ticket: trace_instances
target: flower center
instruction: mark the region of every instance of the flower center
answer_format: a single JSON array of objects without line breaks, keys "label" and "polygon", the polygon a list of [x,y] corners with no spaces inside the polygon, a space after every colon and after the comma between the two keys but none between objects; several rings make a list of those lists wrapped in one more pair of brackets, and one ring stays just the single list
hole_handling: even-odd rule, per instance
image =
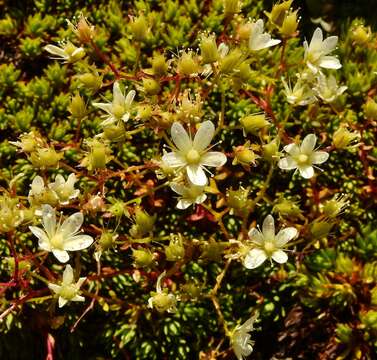
[{"label": "flower center", "polygon": [[76,296],[77,292],[77,290],[75,286],[73,285],[63,285],[60,290],[59,295],[63,298],[67,300],[70,300]]},{"label": "flower center", "polygon": [[61,233],[56,233],[50,240],[51,247],[55,249],[63,249],[63,245],[64,241],[63,236]]},{"label": "flower center", "polygon": [[275,244],[271,241],[266,241],[264,244],[264,249],[267,254],[270,255],[276,250],[276,248]]},{"label": "flower center", "polygon": [[117,104],[112,107],[112,113],[116,118],[120,118],[124,115],[125,111],[125,107],[119,104]]},{"label": "flower center", "polygon": [[198,163],[201,157],[198,151],[194,149],[190,149],[186,155],[186,159],[189,164],[194,164]]},{"label": "flower center", "polygon": [[308,155],[304,154],[300,154],[299,156],[298,154],[297,161],[299,164],[303,164],[307,163],[309,158]]}]

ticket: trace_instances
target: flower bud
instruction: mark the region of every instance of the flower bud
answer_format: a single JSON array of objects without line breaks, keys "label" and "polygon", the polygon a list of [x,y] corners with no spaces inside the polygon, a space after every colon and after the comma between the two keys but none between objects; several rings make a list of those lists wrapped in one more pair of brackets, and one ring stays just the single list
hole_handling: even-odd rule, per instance
[{"label": "flower bud", "polygon": [[32,152],[30,155],[29,159],[34,167],[43,169],[45,168],[49,168],[56,167],[58,164],[60,160],[64,155],[63,153],[57,153],[54,148],[38,148],[37,150]]},{"label": "flower bud", "polygon": [[108,145],[96,139],[86,141],[90,150],[86,157],[82,161],[80,165],[86,167],[90,171],[98,169],[102,169],[106,168],[106,165],[111,159],[110,153],[111,151]]},{"label": "flower bud", "polygon": [[356,44],[361,45],[365,45],[370,41],[371,35],[371,29],[368,27],[367,29],[366,27],[362,25],[357,25],[351,32],[351,38]]},{"label": "flower bud", "polygon": [[127,215],[127,212],[126,207],[123,201],[119,200],[116,200],[109,209],[109,212],[114,215],[114,216],[119,218],[124,215]]},{"label": "flower bud", "polygon": [[103,251],[105,251],[111,248],[115,245],[115,241],[117,237],[117,234],[114,235],[112,232],[108,231],[103,231],[98,241],[98,243],[100,247]]},{"label": "flower bud", "polygon": [[200,297],[202,289],[202,287],[198,285],[193,282],[189,282],[181,286],[181,288],[182,292],[186,294],[191,299],[197,299]]},{"label": "flower bud", "polygon": [[68,57],[67,62],[72,63],[73,63],[83,58],[85,55],[86,54],[84,49],[80,47],[81,48],[78,48],[70,42],[68,42],[64,47],[63,49],[65,53],[66,53]]},{"label": "flower bud", "polygon": [[165,251],[166,259],[169,261],[178,261],[183,259],[185,254],[185,248],[184,248],[182,239],[181,235],[172,235],[169,245],[165,247]]},{"label": "flower bud", "polygon": [[264,113],[260,114],[249,115],[244,117],[240,119],[240,121],[243,127],[245,135],[249,133],[255,134],[260,130],[265,127],[270,125],[270,124],[266,119],[266,117]]},{"label": "flower bud", "polygon": [[105,138],[111,141],[116,142],[122,142],[125,140],[126,136],[126,132],[123,123],[118,123],[114,125],[112,125],[106,126],[103,131]]},{"label": "flower bud", "polygon": [[216,62],[219,56],[218,50],[216,42],[215,37],[214,35],[210,35],[206,36],[203,35],[200,41],[200,48],[201,52],[202,60],[204,64],[208,64]]},{"label": "flower bud", "polygon": [[150,266],[154,264],[154,257],[150,250],[141,248],[142,249],[132,249],[134,261],[134,266],[138,268],[150,267]]},{"label": "flower bud", "polygon": [[301,210],[296,202],[293,201],[289,199],[282,198],[279,202],[274,205],[273,210],[274,213],[279,213],[282,217],[287,216],[296,217],[300,215],[301,214]]},{"label": "flower bud", "polygon": [[244,62],[240,64],[237,69],[236,76],[244,82],[247,82],[252,76],[252,72],[249,63],[245,62]]},{"label": "flower bud", "polygon": [[187,51],[189,52],[184,51],[178,60],[177,68],[177,72],[182,75],[187,76],[193,75],[198,73],[200,71],[200,67],[197,58],[193,56],[193,55],[192,51]]},{"label": "flower bud", "polygon": [[168,69],[168,63],[167,63],[164,55],[163,54],[155,53],[151,61],[152,69],[154,74],[158,76],[162,76],[166,74]]},{"label": "flower bud", "polygon": [[226,18],[230,18],[232,17],[239,12],[241,8],[241,4],[239,0],[224,0],[224,14]]},{"label": "flower bud", "polygon": [[280,27],[282,26],[286,16],[286,14],[291,6],[293,0],[288,0],[274,5],[270,13],[266,12],[265,12],[267,16],[271,22],[272,23],[277,26]]},{"label": "flower bud", "polygon": [[350,132],[346,127],[342,126],[333,134],[333,144],[336,149],[345,149],[349,147],[356,139],[360,138],[360,134],[356,132]]},{"label": "flower bud", "polygon": [[364,105],[364,112],[367,119],[376,120],[377,120],[377,104],[373,99],[369,98],[367,102]]},{"label": "flower bud", "polygon": [[94,26],[90,25],[90,24],[85,17],[81,14],[81,15],[77,24],[75,33],[79,39],[82,43],[90,43],[90,41],[94,38],[95,34],[95,30]]},{"label": "flower bud", "polygon": [[325,215],[330,218],[334,218],[340,214],[344,209],[346,207],[349,205],[349,201],[347,200],[347,196],[342,194],[338,194],[333,197],[333,199],[329,200],[323,205],[322,210],[324,214]]},{"label": "flower bud", "polygon": [[157,214],[156,214],[152,216],[148,214],[148,213],[139,208],[135,208],[135,213],[133,218],[135,223],[134,224],[130,229],[130,233],[134,238],[141,237],[153,231],[155,222],[157,217]]},{"label": "flower bud", "polygon": [[234,151],[234,156],[235,154],[234,160],[232,164],[235,165],[238,163],[242,164],[240,165],[248,166],[252,164],[255,165],[256,160],[259,156],[255,154],[251,147],[250,146],[250,142],[248,141],[243,146],[239,146],[233,149]]},{"label": "flower bud", "polygon": [[134,18],[132,22],[130,24],[130,28],[133,36],[135,40],[141,42],[145,40],[147,36],[148,30],[147,20],[146,19],[144,15],[140,15],[139,17]]},{"label": "flower bud", "polygon": [[78,94],[77,94],[71,98],[71,102],[68,108],[68,110],[74,118],[76,118],[80,120],[84,118],[87,114],[86,104],[85,103],[82,97]]},{"label": "flower bud", "polygon": [[150,119],[153,113],[153,109],[150,105],[146,104],[144,105],[140,105],[138,109],[138,116],[142,121],[146,121]]},{"label": "flower bud", "polygon": [[334,224],[329,222],[323,221],[315,221],[311,224],[310,229],[310,231],[314,238],[318,239],[326,237],[329,233],[333,225]]},{"label": "flower bud", "polygon": [[248,206],[250,202],[248,198],[249,194],[249,189],[246,189],[242,187],[241,187],[237,190],[233,190],[231,189],[227,191],[227,197],[226,195],[227,203],[229,207],[237,212],[242,212],[247,211]]},{"label": "flower bud", "polygon": [[18,207],[19,202],[19,198],[12,198],[5,195],[0,197],[0,233],[8,232],[15,229],[24,219],[23,215],[23,211]]},{"label": "flower bud", "polygon": [[41,142],[36,133],[31,132],[29,133],[20,135],[20,141],[18,142],[11,142],[11,144],[12,144],[19,147],[22,151],[26,153],[30,153],[34,151],[38,145]]},{"label": "flower bud", "polygon": [[234,71],[237,67],[242,61],[242,51],[237,48],[235,48],[227,54],[227,55],[220,59],[219,64],[220,66],[219,71],[223,74],[228,74]]},{"label": "flower bud", "polygon": [[166,311],[173,312],[176,306],[176,299],[173,294],[168,294],[164,292],[161,292],[156,294],[151,298],[150,302],[151,304],[158,312],[162,313]]},{"label": "flower bud", "polygon": [[279,156],[280,156],[279,151],[280,140],[277,138],[275,139],[274,139],[270,142],[264,145],[263,146],[263,158],[270,162],[278,160]]},{"label": "flower bud", "polygon": [[102,76],[100,76],[97,72],[96,74],[90,73],[86,73],[82,74],[77,76],[77,77],[80,82],[87,88],[95,92],[99,90],[101,88],[102,84]]},{"label": "flower bud", "polygon": [[296,32],[298,27],[298,23],[297,14],[298,10],[294,11],[289,11],[286,15],[284,19],[283,23],[280,29],[280,33],[285,37],[289,37],[294,36]]},{"label": "flower bud", "polygon": [[156,95],[160,92],[161,88],[159,82],[153,79],[149,78],[143,78],[143,86],[144,90],[147,95]]}]

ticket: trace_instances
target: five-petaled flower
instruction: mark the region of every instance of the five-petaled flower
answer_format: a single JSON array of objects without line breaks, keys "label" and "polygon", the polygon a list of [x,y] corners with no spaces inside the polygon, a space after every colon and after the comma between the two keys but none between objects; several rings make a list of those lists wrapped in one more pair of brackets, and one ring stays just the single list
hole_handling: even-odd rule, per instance
[{"label": "five-petaled flower", "polygon": [[325,162],[329,157],[329,153],[322,151],[315,151],[316,137],[314,134],[308,134],[303,140],[301,146],[294,143],[289,144],[284,147],[284,149],[289,155],[279,160],[278,167],[284,170],[288,170],[297,169],[300,173],[302,177],[308,179],[314,176],[314,172],[313,165],[321,164]]},{"label": "five-petaled flower", "polygon": [[287,254],[283,250],[284,246],[298,234],[297,230],[293,227],[290,227],[282,229],[275,235],[275,229],[274,218],[269,214],[265,219],[262,226],[262,231],[253,227],[249,232],[248,235],[253,245],[253,247],[246,255],[243,262],[244,266],[249,269],[253,269],[258,267],[267,259],[272,259],[278,263],[282,264],[286,262],[288,258]]},{"label": "five-petaled flower", "polygon": [[67,262],[69,259],[68,251],[76,251],[84,249],[90,246],[94,241],[91,236],[79,233],[79,230],[83,223],[83,214],[80,212],[75,213],[67,218],[63,223],[56,223],[56,214],[54,209],[49,205],[42,205],[42,223],[44,230],[38,227],[33,226],[29,226],[29,228],[34,235],[39,239],[39,247],[42,249],[53,253],[58,260],[63,263]]},{"label": "five-petaled flower", "polygon": [[249,48],[250,50],[255,51],[261,50],[270,47],[274,46],[280,43],[281,41],[277,39],[272,39],[270,34],[262,32],[264,31],[264,23],[262,19],[260,19],[255,22],[252,22],[250,27]]},{"label": "five-petaled flower", "polygon": [[85,56],[85,52],[84,48],[80,47],[77,47],[70,42],[69,41],[67,42],[62,42],[60,43],[60,47],[53,45],[50,44],[45,46],[44,49],[45,50],[51,54],[55,56],[57,56],[52,59],[60,60],[64,60],[65,63],[73,63],[79,60]]},{"label": "five-petaled flower", "polygon": [[169,313],[173,313],[177,311],[176,306],[177,300],[175,296],[167,291],[167,289],[162,290],[161,283],[166,274],[166,270],[159,275],[157,281],[156,288],[156,292],[151,292],[152,296],[148,299],[148,308],[155,308],[157,311],[162,313],[166,311]]},{"label": "five-petaled flower", "polygon": [[86,301],[84,297],[79,295],[79,290],[82,285],[86,279],[86,277],[80,277],[76,283],[74,281],[74,276],[72,267],[68,264],[65,268],[62,279],[61,285],[50,283],[48,285],[49,289],[53,291],[57,295],[59,296],[58,300],[59,308],[63,307],[67,302],[72,301],[81,301],[79,302]]},{"label": "five-petaled flower", "polygon": [[204,186],[198,186],[190,183],[190,184],[186,186],[182,184],[176,183],[171,183],[170,186],[173,191],[180,195],[180,198],[176,206],[179,209],[186,209],[192,205],[196,204],[200,204],[204,202],[207,197],[204,191]]},{"label": "five-petaled flower", "polygon": [[165,164],[173,168],[185,169],[189,179],[194,185],[203,186],[207,185],[207,177],[205,173],[206,167],[219,167],[225,164],[227,159],[223,153],[219,152],[209,151],[208,147],[215,133],[215,127],[211,121],[205,121],[200,126],[193,140],[192,139],[180,123],[174,122],[171,128],[171,136],[176,147],[172,152],[163,154],[162,160]]},{"label": "five-petaled flower", "polygon": [[119,83],[116,81],[113,85],[113,101],[110,103],[100,103],[94,102],[92,105],[106,112],[108,115],[104,115],[105,119],[101,124],[103,126],[107,126],[116,123],[121,120],[127,122],[131,115],[131,109],[132,103],[136,94],[135,90],[130,90],[126,96],[121,91]]},{"label": "five-petaled flower", "polygon": [[258,313],[256,313],[243,324],[236,327],[233,331],[231,338],[231,344],[234,352],[238,360],[242,360],[251,354],[253,350],[254,341],[250,340],[251,336],[249,332],[254,330],[254,324],[258,316]]},{"label": "five-petaled flower", "polygon": [[55,182],[48,184],[48,187],[55,192],[59,199],[60,204],[64,205],[68,204],[70,200],[75,199],[80,194],[80,190],[73,188],[77,180],[75,173],[71,173],[68,177],[66,181],[62,175],[58,174],[55,178]]},{"label": "five-petaled flower", "polygon": [[309,45],[305,40],[304,45],[305,52],[304,59],[306,63],[309,68],[313,73],[317,73],[320,67],[328,69],[338,69],[342,67],[339,61],[336,56],[330,56],[329,54],[335,50],[338,40],[338,36],[331,36],[323,40],[323,34],[321,28],[316,28]]}]

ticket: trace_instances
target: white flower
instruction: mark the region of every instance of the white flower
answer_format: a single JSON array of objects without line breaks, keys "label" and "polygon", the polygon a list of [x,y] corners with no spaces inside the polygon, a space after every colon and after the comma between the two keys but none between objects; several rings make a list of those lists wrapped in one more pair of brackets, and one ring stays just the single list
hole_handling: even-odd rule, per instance
[{"label": "white flower", "polygon": [[69,200],[76,198],[79,194],[81,190],[74,189],[74,185],[77,180],[75,173],[71,173],[68,177],[66,182],[63,176],[59,174],[55,177],[55,182],[48,184],[48,187],[56,193],[59,198],[60,204],[65,205],[69,203]]},{"label": "white flower", "polygon": [[171,189],[181,196],[177,204],[177,209],[186,209],[192,205],[196,204],[200,204],[204,202],[207,197],[204,191],[204,186],[198,186],[193,184],[189,184],[188,187],[178,183],[171,183],[170,185]]},{"label": "white flower", "polygon": [[79,295],[79,290],[82,285],[86,279],[86,277],[81,277],[75,284],[74,281],[73,269],[70,265],[66,265],[63,275],[61,285],[50,283],[48,285],[49,289],[53,291],[55,294],[59,295],[58,303],[60,308],[64,306],[68,301],[85,301],[84,297]]},{"label": "white flower", "polygon": [[106,118],[100,125],[105,126],[111,125],[121,120],[125,122],[129,121],[130,116],[131,106],[133,101],[136,94],[135,89],[128,92],[127,97],[122,93],[119,84],[116,80],[113,85],[113,101],[110,103],[98,103],[94,102],[93,105],[94,106],[108,113],[108,115],[103,116]]},{"label": "white flower", "polygon": [[242,360],[251,354],[253,350],[254,341],[250,340],[251,334],[250,336],[249,332],[254,330],[254,324],[258,315],[257,313],[250,318],[243,324],[235,328],[232,334],[231,338],[231,342],[233,350],[238,360]]},{"label": "white flower", "polygon": [[303,140],[301,146],[294,143],[285,146],[284,149],[289,155],[287,157],[280,159],[278,165],[280,169],[287,170],[298,169],[302,177],[308,179],[314,176],[314,172],[313,165],[322,164],[328,159],[329,155],[327,152],[314,150],[316,142],[316,136],[313,134],[308,134]]},{"label": "white flower", "polygon": [[58,260],[63,263],[67,262],[69,259],[68,251],[76,251],[84,249],[88,247],[94,242],[92,236],[80,234],[79,230],[83,222],[83,214],[78,212],[70,216],[61,224],[56,222],[56,214],[54,209],[49,205],[42,205],[42,223],[44,230],[34,226],[29,226],[29,228],[34,235],[39,239],[39,247],[42,249],[53,253]]},{"label": "white flower", "polygon": [[161,287],[161,282],[163,278],[166,274],[166,270],[160,274],[157,280],[156,289],[156,294],[154,291],[152,294],[153,296],[149,298],[148,303],[148,308],[156,308],[157,311],[162,313],[166,311],[170,313],[176,312],[176,306],[177,300],[174,295],[169,293],[165,290],[163,291]]},{"label": "white flower", "polygon": [[292,89],[291,85],[286,83],[284,79],[282,79],[283,84],[285,89],[284,92],[287,98],[288,103],[297,106],[304,106],[308,104],[313,103],[316,99],[312,90],[308,86],[308,85],[304,83],[300,80],[298,80]]},{"label": "white flower", "polygon": [[259,229],[253,228],[248,233],[249,238],[255,247],[248,252],[244,259],[243,265],[249,269],[253,269],[261,265],[267,259],[272,259],[278,263],[282,264],[286,262],[288,258],[287,254],[282,250],[287,243],[287,242],[296,237],[298,233],[296,229],[292,227],[281,229],[275,237],[275,228],[273,216],[268,215],[263,222],[262,233]]},{"label": "white flower", "polygon": [[331,103],[347,89],[347,86],[338,86],[335,78],[332,74],[328,77],[321,73],[318,73],[318,83],[314,88],[315,94],[319,97],[326,103]]},{"label": "white flower", "polygon": [[53,45],[48,45],[44,47],[44,50],[55,56],[57,56],[52,59],[60,60],[64,60],[65,63],[72,63],[79,60],[85,56],[85,52],[84,48],[80,47],[77,47],[70,42],[69,41],[67,42],[62,42],[60,43],[60,47]]},{"label": "white flower", "polygon": [[311,40],[309,46],[307,42],[308,41],[304,41],[304,46],[305,52],[304,59],[310,69],[315,73],[319,71],[318,67],[330,69],[338,69],[342,67],[339,61],[336,56],[329,56],[330,53],[335,50],[337,44],[338,38],[337,36],[331,36],[323,40],[323,34],[321,28],[317,28],[314,32]]},{"label": "white flower", "polygon": [[28,195],[29,199],[33,197],[40,197],[44,192],[46,190],[43,178],[40,176],[36,176],[33,180],[30,186],[30,190]]},{"label": "white flower", "polygon": [[264,29],[264,23],[262,19],[260,19],[255,22],[253,21],[250,26],[251,30],[249,40],[249,49],[253,51],[257,51],[263,49],[279,44],[281,41],[276,39],[272,39],[270,34],[266,33],[263,33]]},{"label": "white flower", "polygon": [[162,160],[164,163],[172,168],[176,168],[185,169],[189,179],[194,185],[203,186],[207,185],[207,177],[204,170],[207,167],[218,167],[224,165],[226,162],[226,157],[223,153],[210,151],[208,147],[215,133],[215,127],[211,121],[205,121],[200,126],[193,140],[190,137],[181,124],[176,122],[171,126],[171,134],[173,141],[177,148],[171,152],[163,155]]}]

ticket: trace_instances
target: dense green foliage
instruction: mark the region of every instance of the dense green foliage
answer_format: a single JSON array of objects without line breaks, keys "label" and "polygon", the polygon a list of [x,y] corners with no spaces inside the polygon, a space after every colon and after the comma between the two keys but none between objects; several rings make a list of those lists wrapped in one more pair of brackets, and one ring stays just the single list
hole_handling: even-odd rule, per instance
[{"label": "dense green foliage", "polygon": [[[376,206],[377,36],[360,19],[343,21],[330,30],[340,37],[336,53],[343,68],[328,71],[347,89],[330,102],[321,98],[302,107],[289,104],[283,81],[297,83],[296,74],[305,72],[302,26],[287,35],[262,1],[243,0],[240,11],[224,13],[224,1],[99,1],[47,0],[12,2],[0,1],[0,178],[0,314],[1,320],[0,359],[45,359],[48,353],[55,359],[233,359],[232,331],[255,313],[259,313],[251,339],[255,342],[251,359],[374,359],[377,352],[377,253]],[[206,187],[207,201],[184,210],[176,209],[178,195],[168,186],[175,176],[161,161],[165,144],[171,145],[171,125],[178,121],[194,134],[202,122],[210,120],[217,128],[214,150],[227,154],[227,164],[214,171]],[[66,217],[80,210],[85,215],[83,231],[95,239],[94,244],[80,252],[71,252],[69,261],[76,275],[88,278],[80,291],[86,302],[70,302],[61,309],[48,284],[59,284],[65,267],[49,252],[41,250],[29,226],[40,226],[39,207],[48,202]],[[254,270],[243,266],[249,230],[261,224],[268,214],[274,215],[276,228],[295,227],[300,235],[289,243],[288,263],[267,262]],[[308,134],[317,134],[318,146],[331,155],[310,180],[276,166],[286,144],[299,143]],[[68,202],[29,194],[32,181],[39,175],[47,186],[60,174],[66,179],[70,173],[75,173],[80,194]],[[116,82],[124,93],[137,90],[128,121],[103,125],[104,112],[92,104],[111,102]],[[266,30],[281,44],[245,56],[250,31],[247,20],[264,18]],[[201,38],[211,34],[231,48],[229,54],[212,62],[206,75]],[[166,271],[162,288],[177,297],[176,312],[170,313],[148,307],[148,300],[159,295],[155,282]],[[66,39],[85,50],[85,56],[55,61],[44,46]],[[94,27],[75,32],[65,21],[83,13]],[[249,130],[242,118],[263,111],[269,124]],[[304,33],[309,42],[313,32]]]}]

